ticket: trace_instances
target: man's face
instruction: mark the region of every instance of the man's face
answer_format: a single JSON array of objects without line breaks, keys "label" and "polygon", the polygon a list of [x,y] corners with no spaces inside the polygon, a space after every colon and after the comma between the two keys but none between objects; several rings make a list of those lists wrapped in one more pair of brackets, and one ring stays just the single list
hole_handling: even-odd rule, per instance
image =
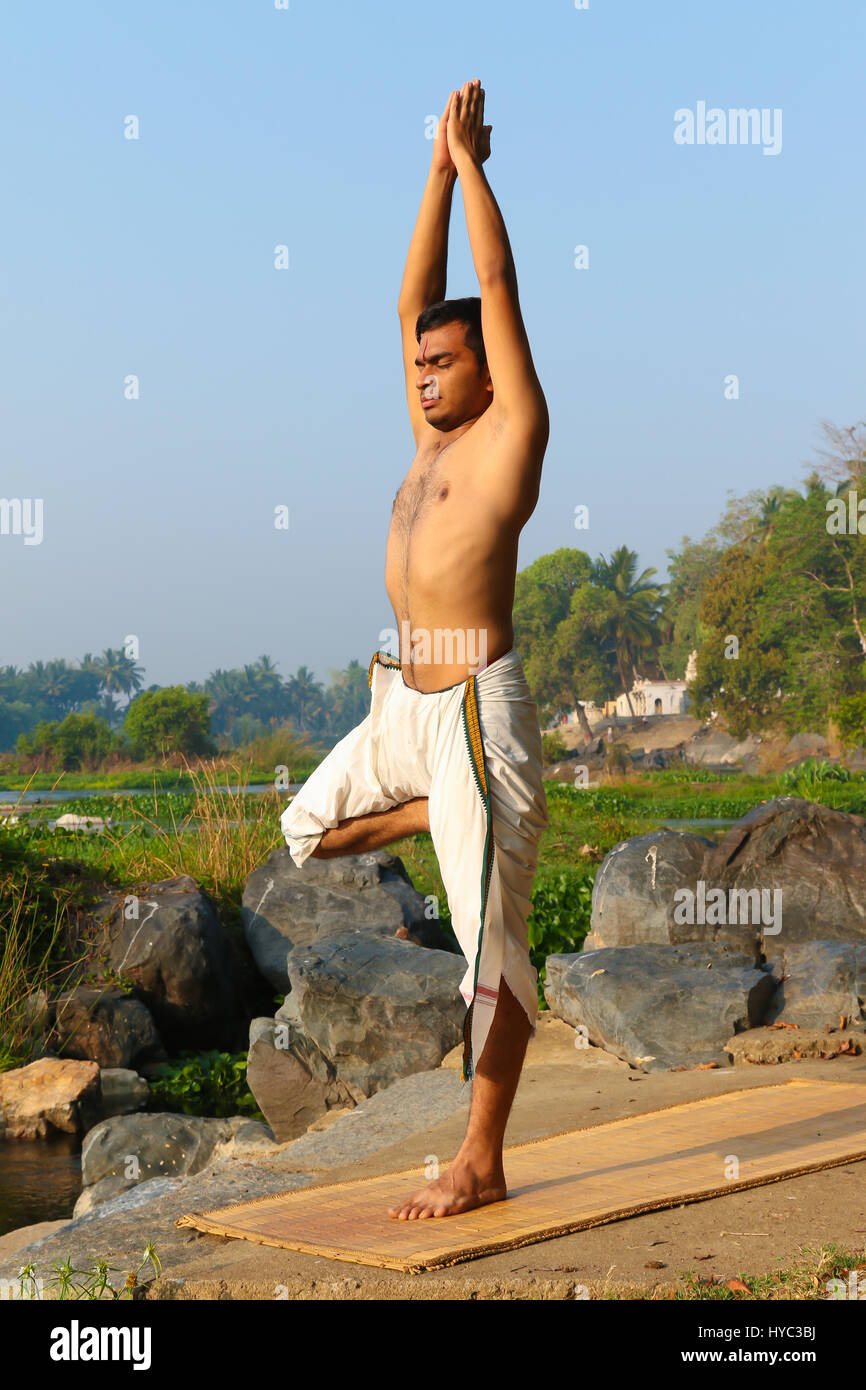
[{"label": "man's face", "polygon": [[465,345],[465,325],[456,321],[422,333],[415,362],[418,372],[416,382],[425,419],[436,429],[448,431],[481,414],[492,402],[493,386],[487,366],[480,370],[474,352]]}]

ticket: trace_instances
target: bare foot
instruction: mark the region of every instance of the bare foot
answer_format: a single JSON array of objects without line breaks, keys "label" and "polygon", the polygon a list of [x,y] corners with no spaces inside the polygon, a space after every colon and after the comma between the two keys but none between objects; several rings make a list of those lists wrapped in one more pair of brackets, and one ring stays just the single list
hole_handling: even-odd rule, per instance
[{"label": "bare foot", "polygon": [[507,1195],[503,1166],[481,1173],[469,1165],[456,1161],[441,1177],[415,1193],[400,1206],[387,1209],[389,1216],[402,1220],[449,1216],[462,1213],[480,1206],[504,1200]]}]

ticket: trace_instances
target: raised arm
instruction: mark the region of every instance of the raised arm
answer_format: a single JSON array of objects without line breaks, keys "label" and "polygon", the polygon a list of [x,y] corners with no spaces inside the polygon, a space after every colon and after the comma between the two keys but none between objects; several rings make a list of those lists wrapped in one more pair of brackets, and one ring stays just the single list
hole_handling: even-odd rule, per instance
[{"label": "raised arm", "polygon": [[398,313],[401,326],[408,407],[414,436],[417,443],[423,433],[434,437],[438,434],[425,420],[417,387],[418,368],[414,365],[418,350],[415,327],[418,316],[427,306],[444,298],[446,290],[448,235],[453,191],[457,173],[448,149],[446,130],[453,93],[437,126],[430,168],[408,252],[398,303]]},{"label": "raised arm", "polygon": [[509,510],[529,513],[537,500],[541,463],[549,432],[547,405],[535,370],[520,307],[515,266],[503,217],[481,166],[488,148],[484,116],[484,92],[479,83],[467,83],[451,102],[447,130],[449,151],[460,179],[471,251],[480,289],[483,339],[495,395],[487,413],[494,431],[507,445],[503,456],[491,461],[491,477],[495,474],[498,496]]}]

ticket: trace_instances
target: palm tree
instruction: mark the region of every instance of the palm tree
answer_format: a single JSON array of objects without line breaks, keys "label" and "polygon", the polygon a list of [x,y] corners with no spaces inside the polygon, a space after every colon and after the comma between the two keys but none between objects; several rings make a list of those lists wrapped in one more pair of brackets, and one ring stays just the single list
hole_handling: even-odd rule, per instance
[{"label": "palm tree", "polygon": [[308,731],[308,720],[321,710],[323,701],[323,687],[315,678],[312,672],[305,666],[301,666],[295,676],[290,677],[285,686],[285,695],[289,702],[290,710],[296,720],[299,729]]},{"label": "palm tree", "polygon": [[38,701],[42,702],[47,706],[51,716],[61,718],[72,709],[75,702],[74,686],[79,672],[63,659],[55,659],[46,663],[38,661],[29,665],[27,676],[28,685]]},{"label": "palm tree", "polygon": [[121,649],[106,649],[99,658],[93,659],[88,655],[87,659],[91,666],[100,672],[103,690],[111,697],[115,693],[129,697],[133,692],[137,692],[142,688],[144,672],[144,668],[136,665],[134,660]]},{"label": "palm tree", "polygon": [[592,567],[592,582],[608,596],[608,614],[604,629],[605,639],[614,653],[620,678],[632,719],[635,715],[625,671],[626,661],[630,665],[634,681],[638,679],[635,661],[638,652],[644,653],[652,660],[660,644],[659,617],[663,586],[651,580],[657,571],[652,567],[637,575],[638,554],[621,545],[608,560],[601,555]]},{"label": "palm tree", "polygon": [[233,670],[223,670],[219,668],[208,676],[203,688],[209,699],[209,710],[214,731],[225,734],[230,737],[232,725],[237,717],[244,712],[244,705],[239,689],[238,672]]},{"label": "palm tree", "polygon": [[789,498],[800,496],[783,487],[776,485],[769,489],[762,499],[759,512],[754,521],[752,529],[745,539],[761,548],[766,546],[785,504]]}]

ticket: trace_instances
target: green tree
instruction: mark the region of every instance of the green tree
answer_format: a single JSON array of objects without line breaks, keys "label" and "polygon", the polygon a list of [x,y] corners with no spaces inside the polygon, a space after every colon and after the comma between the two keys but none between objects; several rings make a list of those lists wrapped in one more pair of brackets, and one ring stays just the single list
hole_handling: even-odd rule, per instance
[{"label": "green tree", "polygon": [[656,570],[652,567],[637,575],[637,553],[621,545],[612,554],[609,561],[602,556],[593,564],[592,581],[610,596],[604,635],[606,642],[614,654],[620,679],[632,717],[635,713],[630,694],[630,683],[626,676],[626,663],[630,666],[633,679],[638,680],[637,661],[641,659],[654,665],[661,642],[659,618],[664,586],[653,581]]},{"label": "green tree", "polygon": [[285,689],[289,711],[299,730],[309,732],[315,719],[323,708],[324,700],[323,686],[306,666],[301,666],[295,675],[288,679]]},{"label": "green tree", "polygon": [[179,752],[188,756],[208,754],[214,751],[209,739],[210,725],[207,694],[191,694],[181,685],[154,690],[143,691],[132,700],[126,713],[124,727],[136,757],[157,757]]},{"label": "green tree", "polygon": [[17,751],[24,757],[34,756],[46,759],[53,769],[74,770],[98,768],[109,754],[120,747],[120,741],[105,720],[92,713],[70,712],[63,721],[53,722],[40,721],[31,737],[22,734],[17,741]]},{"label": "green tree", "polygon": [[752,727],[763,727],[779,718],[784,666],[782,651],[766,634],[763,626],[767,588],[773,566],[772,557],[764,550],[755,551],[743,542],[726,550],[713,582],[706,592],[699,617],[708,634],[698,652],[696,677],[692,690],[695,712],[705,718],[713,711],[724,715],[728,727],[735,737],[744,737]]},{"label": "green tree", "polygon": [[661,610],[660,625],[663,635],[663,643],[659,651],[659,665],[663,674],[678,677],[684,675],[691,651],[699,649],[707,634],[700,622],[700,612],[705,590],[717,571],[724,551],[717,542],[708,538],[696,543],[684,536],[679,551],[668,550],[668,582]]}]

